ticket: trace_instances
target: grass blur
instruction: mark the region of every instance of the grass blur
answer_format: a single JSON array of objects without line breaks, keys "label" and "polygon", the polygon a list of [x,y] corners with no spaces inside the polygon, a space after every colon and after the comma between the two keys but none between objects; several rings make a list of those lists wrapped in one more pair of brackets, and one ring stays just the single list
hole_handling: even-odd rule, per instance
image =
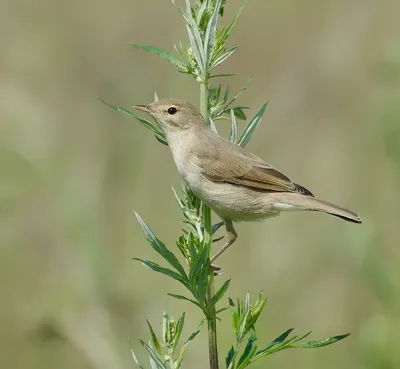
[{"label": "grass blur", "polygon": [[[152,102],[154,90],[161,97],[183,98],[198,105],[198,85],[159,58],[128,46],[129,41],[172,49],[172,44],[187,37],[181,19],[170,1],[93,2],[4,1],[0,15],[0,38],[3,47],[0,62],[0,302],[0,368],[70,368],[119,369],[133,367],[127,337],[147,337],[145,316],[160,330],[162,308],[176,315],[187,310],[187,332],[197,326],[200,316],[192,307],[165,296],[166,291],[180,293],[180,286],[142,268],[132,257],[153,258],[131,209],[136,209],[157,234],[170,247],[180,232],[179,213],[170,186],[179,187],[179,177],[167,147],[158,144],[152,135],[138,123],[100,104],[96,97],[124,106]],[[269,297],[265,311],[258,324],[260,346],[291,326],[300,332],[313,329],[316,338],[349,332],[354,333],[346,340],[326,349],[289,351],[269,358],[269,367],[391,369],[400,368],[400,315],[400,230],[400,47],[398,43],[400,3],[393,1],[282,1],[251,1],[243,13],[230,39],[241,47],[225,65],[224,72],[236,71],[238,75],[228,80],[232,91],[238,90],[251,74],[256,77],[241,102],[255,111],[267,97],[269,103],[264,119],[248,148],[320,197],[357,210],[365,222],[361,227],[319,214],[287,213],[263,223],[238,224],[239,239],[219,262],[226,277],[232,277],[230,297],[244,296],[248,289],[255,295],[262,288]],[[204,331],[187,351],[184,367],[205,367],[208,361],[206,335]],[[221,367],[231,339],[228,312],[219,331]],[[228,21],[242,1],[228,0],[224,22]]]}]

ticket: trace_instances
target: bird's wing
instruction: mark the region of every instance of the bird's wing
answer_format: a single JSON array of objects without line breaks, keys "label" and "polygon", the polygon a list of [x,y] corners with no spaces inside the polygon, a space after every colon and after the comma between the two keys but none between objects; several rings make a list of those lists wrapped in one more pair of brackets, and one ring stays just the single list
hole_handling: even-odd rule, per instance
[{"label": "bird's wing", "polygon": [[203,175],[208,179],[214,182],[224,182],[267,192],[297,192],[309,196],[314,196],[311,192],[305,188],[293,182],[287,177],[253,154],[247,152],[241,148],[236,146],[233,151],[233,144],[230,150],[221,150],[203,165]]}]

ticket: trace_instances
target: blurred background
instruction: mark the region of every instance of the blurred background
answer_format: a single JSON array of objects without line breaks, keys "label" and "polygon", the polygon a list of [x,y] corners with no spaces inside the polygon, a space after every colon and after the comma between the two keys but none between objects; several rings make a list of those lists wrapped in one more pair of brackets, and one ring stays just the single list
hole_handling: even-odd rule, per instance
[{"label": "blurred background", "polygon": [[[170,49],[180,40],[186,43],[186,32],[180,16],[170,1],[49,1],[3,0],[0,15],[0,298],[0,368],[116,369],[133,368],[128,340],[131,336],[134,348],[144,358],[136,337],[148,338],[145,316],[159,333],[163,308],[176,316],[187,310],[186,336],[190,335],[202,316],[187,303],[170,299],[165,292],[182,293],[181,287],[133,262],[133,256],[161,261],[148,246],[132,213],[135,208],[163,241],[173,249],[181,228],[180,213],[171,191],[171,186],[179,187],[180,180],[167,147],[158,144],[153,135],[135,121],[99,103],[97,96],[122,107],[152,102],[155,90],[160,97],[182,98],[199,105],[198,84],[189,76],[177,73],[168,62],[129,46],[130,41]],[[220,81],[237,93],[251,75],[256,78],[240,103],[251,107],[250,115],[268,98],[269,104],[261,125],[248,148],[320,197],[356,210],[365,222],[360,227],[322,214],[287,213],[263,223],[240,223],[237,228],[240,238],[219,262],[226,278],[233,278],[228,295],[234,299],[250,290],[254,299],[260,289],[269,297],[258,327],[260,347],[293,326],[299,334],[313,329],[312,338],[319,339],[338,334],[353,332],[346,340],[324,349],[285,351],[257,363],[252,368],[400,368],[400,230],[400,45],[399,0],[250,1],[231,36],[231,44],[241,46],[219,72],[237,72],[236,76]],[[188,349],[184,365],[187,369],[208,367],[206,331]],[[224,313],[219,331],[221,368],[232,339],[229,312]],[[228,0],[222,23],[227,24],[243,0]]]}]

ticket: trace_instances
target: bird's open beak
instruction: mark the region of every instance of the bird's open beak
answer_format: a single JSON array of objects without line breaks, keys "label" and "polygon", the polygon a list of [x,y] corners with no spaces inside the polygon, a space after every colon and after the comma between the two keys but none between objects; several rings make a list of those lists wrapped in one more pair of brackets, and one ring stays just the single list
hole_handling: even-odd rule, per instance
[{"label": "bird's open beak", "polygon": [[135,109],[149,113],[149,110],[147,105],[133,105],[133,109],[134,107]]}]

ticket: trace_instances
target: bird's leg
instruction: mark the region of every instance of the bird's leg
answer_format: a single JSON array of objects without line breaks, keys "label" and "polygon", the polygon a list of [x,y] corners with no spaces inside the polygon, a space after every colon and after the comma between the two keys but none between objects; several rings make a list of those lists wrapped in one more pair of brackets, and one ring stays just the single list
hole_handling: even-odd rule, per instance
[{"label": "bird's leg", "polygon": [[232,221],[224,219],[225,224],[226,228],[226,239],[227,239],[225,243],[213,256],[210,260],[212,264],[229,246],[230,246],[234,243],[237,238],[237,234],[233,226],[233,225]]}]

